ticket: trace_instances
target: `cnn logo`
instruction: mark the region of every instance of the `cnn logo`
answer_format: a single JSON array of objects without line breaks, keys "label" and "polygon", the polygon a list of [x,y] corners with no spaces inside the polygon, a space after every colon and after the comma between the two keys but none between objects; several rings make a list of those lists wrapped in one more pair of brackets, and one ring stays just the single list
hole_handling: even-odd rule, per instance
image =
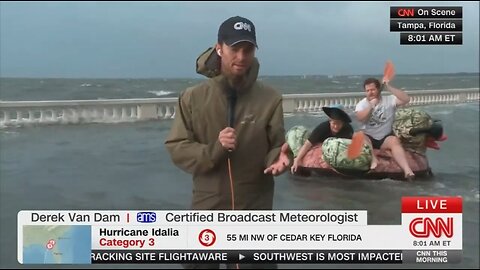
[{"label": "cnn logo", "polygon": [[427,217],[425,218],[420,217],[414,219],[410,222],[409,229],[410,233],[415,237],[426,238],[433,234],[434,237],[438,238],[445,234],[446,237],[451,238],[453,235],[453,218],[451,217],[447,218],[446,221],[442,218],[436,218],[434,222],[432,219]]},{"label": "cnn logo", "polygon": [[415,15],[415,9],[413,8],[409,9],[405,9],[401,8],[397,10],[397,13],[399,17],[414,17]]}]

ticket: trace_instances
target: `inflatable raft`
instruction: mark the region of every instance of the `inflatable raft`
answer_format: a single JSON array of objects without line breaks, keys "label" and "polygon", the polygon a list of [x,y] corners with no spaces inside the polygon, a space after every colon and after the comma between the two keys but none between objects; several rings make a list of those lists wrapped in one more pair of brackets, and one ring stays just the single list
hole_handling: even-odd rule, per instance
[{"label": "inflatable raft", "polygon": [[[315,145],[311,148],[300,162],[299,168],[295,174],[302,176],[336,176],[344,178],[379,179],[383,179],[387,178],[399,180],[404,180],[404,174],[402,170],[393,158],[390,150],[373,150],[373,154],[377,156],[378,164],[375,169],[370,170],[372,150],[365,144],[359,157],[350,161],[346,155],[347,149],[351,141],[350,139],[329,138],[321,144]],[[422,111],[411,109],[399,109],[396,114],[396,119],[393,128],[395,135],[399,137],[406,152],[407,161],[415,174],[417,179],[424,179],[433,176],[426,153],[428,148],[439,149],[438,141],[446,140],[447,138],[443,133],[443,128],[440,122],[431,119],[429,115]],[[302,126],[294,126],[287,132],[286,139],[295,157],[303,143],[307,140],[310,133],[308,129]]]}]

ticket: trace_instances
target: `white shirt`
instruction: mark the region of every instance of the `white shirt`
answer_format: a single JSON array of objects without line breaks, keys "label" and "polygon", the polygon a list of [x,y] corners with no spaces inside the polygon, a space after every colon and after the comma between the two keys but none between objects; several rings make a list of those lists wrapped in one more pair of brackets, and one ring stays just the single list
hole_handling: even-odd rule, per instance
[{"label": "white shirt", "polygon": [[[371,115],[361,127],[365,133],[369,135],[373,138],[378,140],[382,139],[392,132],[393,123],[395,118],[396,105],[397,99],[394,95],[389,95],[387,96],[382,96],[379,103],[372,109]],[[356,106],[355,112],[362,111],[371,106],[366,97],[359,102]]]}]

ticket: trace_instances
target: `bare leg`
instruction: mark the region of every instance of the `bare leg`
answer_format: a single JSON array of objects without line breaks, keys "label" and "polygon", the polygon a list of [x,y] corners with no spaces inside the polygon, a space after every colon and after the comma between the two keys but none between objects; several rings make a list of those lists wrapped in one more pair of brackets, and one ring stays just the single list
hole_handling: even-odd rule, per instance
[{"label": "bare leg", "polygon": [[405,151],[402,146],[399,139],[395,136],[390,136],[385,139],[385,140],[381,147],[381,149],[390,149],[395,160],[402,169],[404,171],[405,177],[405,178],[409,180],[415,176],[408,163],[405,153]]},{"label": "bare leg", "polygon": [[376,155],[374,154],[374,150],[371,142],[368,136],[365,135],[364,137],[365,139],[365,143],[368,144],[371,150],[372,154],[372,160],[370,168],[370,170],[372,170],[376,168],[378,164],[378,161]]}]

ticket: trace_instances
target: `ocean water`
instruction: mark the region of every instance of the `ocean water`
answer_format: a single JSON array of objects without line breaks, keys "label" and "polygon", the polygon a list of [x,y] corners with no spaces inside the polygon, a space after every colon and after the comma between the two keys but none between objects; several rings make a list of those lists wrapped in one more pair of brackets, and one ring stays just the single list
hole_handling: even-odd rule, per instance
[{"label": "ocean water", "polygon": [[[195,85],[204,79],[192,79],[47,79],[37,78],[31,79],[9,78],[0,78],[0,100],[6,101],[11,100],[70,100],[128,98],[141,98],[174,97],[186,88]],[[305,93],[322,93],[353,92],[362,91],[364,78],[373,77],[381,79],[382,75],[354,75],[350,76],[306,75],[304,76],[291,76],[259,77],[259,80],[272,86],[282,93],[286,94]],[[453,74],[407,75],[397,75],[392,83],[400,89],[411,90],[429,90],[463,88],[479,88],[479,74],[471,73]]]},{"label": "ocean water", "polygon": [[[0,267],[26,268],[17,262],[16,218],[19,210],[52,210],[59,209],[72,210],[89,209],[93,210],[156,209],[188,209],[190,203],[192,186],[191,176],[175,167],[170,160],[163,143],[169,130],[171,122],[167,120],[145,122],[110,124],[59,125],[0,129]],[[286,173],[276,178],[274,208],[288,210],[300,209],[313,210],[368,210],[368,224],[400,224],[401,215],[400,202],[402,196],[463,196],[463,259],[460,264],[434,265],[441,268],[479,268],[479,103],[470,104],[426,106],[422,108],[434,118],[442,120],[448,140],[441,143],[441,150],[429,150],[428,156],[435,178],[426,181],[404,182],[387,179],[374,181],[361,179],[353,180],[343,180],[332,177],[303,178]],[[160,80],[131,82],[123,85],[124,80],[111,80],[111,84],[127,91],[101,90],[92,86],[80,86],[109,80],[44,80],[45,88],[32,86],[39,83],[41,79],[1,79],[1,100],[77,99],[110,98],[151,97],[149,91],[163,91],[177,93],[191,81],[172,82]],[[469,79],[468,83],[458,85],[443,76],[413,76],[405,81],[409,88],[424,89],[427,81],[437,81],[431,78],[436,77],[446,83],[429,89],[467,88],[478,87],[478,75],[450,75],[457,82]],[[286,93],[301,93],[316,92],[304,85],[317,86],[316,78],[262,78],[284,86]],[[285,125],[287,129],[300,123],[311,128],[324,119],[320,116],[304,114],[285,117]],[[279,265],[280,268],[330,268],[332,265]],[[348,80],[354,85],[362,78],[325,78],[320,80],[336,80],[341,84],[349,85]],[[175,265],[134,265],[135,268],[181,268]],[[384,268],[388,265],[339,265],[339,267]],[[421,265],[395,265],[395,268],[434,267]],[[140,90],[131,90],[134,84],[145,86]],[[80,268],[85,266],[64,265],[63,268]],[[77,84],[77,90],[64,87]],[[115,265],[115,268],[128,268],[128,265]],[[95,265],[90,268],[106,268],[107,266]],[[332,89],[318,84],[318,89]]]}]

